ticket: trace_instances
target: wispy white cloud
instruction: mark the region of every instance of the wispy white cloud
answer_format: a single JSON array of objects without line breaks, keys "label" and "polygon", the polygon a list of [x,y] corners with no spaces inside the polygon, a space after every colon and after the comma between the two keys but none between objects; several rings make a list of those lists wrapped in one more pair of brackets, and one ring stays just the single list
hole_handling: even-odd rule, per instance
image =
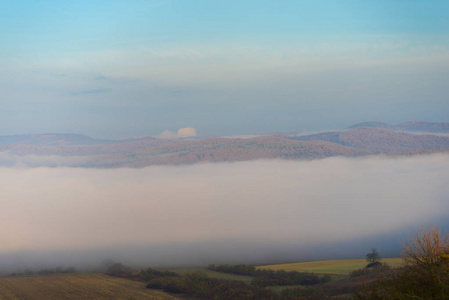
[{"label": "wispy white cloud", "polygon": [[196,129],[191,127],[187,127],[183,128],[180,128],[177,133],[177,136],[180,138],[190,137],[194,137],[197,136]]},{"label": "wispy white cloud", "polygon": [[162,139],[169,139],[182,138],[193,137],[197,136],[196,129],[191,127],[183,127],[185,128],[181,128],[175,133],[169,130],[165,130],[160,134],[154,137],[156,137]]}]

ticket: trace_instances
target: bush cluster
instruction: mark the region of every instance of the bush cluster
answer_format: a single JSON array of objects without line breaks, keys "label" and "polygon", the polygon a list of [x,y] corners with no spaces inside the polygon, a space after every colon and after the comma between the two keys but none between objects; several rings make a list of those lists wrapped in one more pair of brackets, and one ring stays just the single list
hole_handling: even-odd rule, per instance
[{"label": "bush cluster", "polygon": [[360,269],[353,271],[350,273],[350,277],[358,277],[371,274],[376,274],[391,270],[391,268],[385,263],[377,263],[377,264],[371,267],[367,267],[372,264],[370,264],[366,267],[362,269]]},{"label": "bush cluster", "polygon": [[156,278],[177,277],[179,277],[178,273],[167,271],[161,271],[150,268],[146,269],[132,275],[139,279],[144,281],[148,281],[152,280]]},{"label": "bush cluster", "polygon": [[[280,298],[281,299],[331,299],[336,296],[347,294],[349,294],[355,290],[351,287],[339,286],[324,286],[321,285],[317,286],[302,287],[300,286],[292,288],[288,288],[281,291]],[[345,298],[338,298],[335,299],[347,299]]]},{"label": "bush cluster", "polygon": [[298,285],[312,285],[331,281],[330,275],[319,276],[315,274],[295,271],[285,271],[281,270],[277,271],[256,269],[253,265],[209,265],[208,269],[216,271],[241,275],[245,275],[254,276],[252,284],[256,286],[275,286]]},{"label": "bush cluster", "polygon": [[145,270],[137,271],[120,263],[115,263],[109,267],[106,273],[111,276],[120,277],[138,281],[149,281],[156,278],[175,277],[179,276],[177,273],[168,271],[161,271],[150,268]]},{"label": "bush cluster", "polygon": [[161,277],[153,279],[148,283],[147,288],[157,289],[161,289],[166,292],[187,294],[187,295],[195,298],[216,299],[274,299],[278,297],[270,290],[260,287],[250,286],[240,281],[216,279],[217,278],[208,278],[204,273],[198,272],[192,272],[183,276],[171,277]]},{"label": "bush cluster", "polygon": [[231,265],[227,264],[217,265],[212,264],[208,266],[208,269],[215,271],[226,273],[230,273],[240,275],[256,276],[257,272],[256,267],[253,265],[244,265],[246,264]]},{"label": "bush cluster", "polygon": [[132,268],[122,265],[124,264],[119,263],[115,263],[110,266],[107,269],[106,273],[109,275],[119,277],[131,277],[133,274],[134,270]]}]

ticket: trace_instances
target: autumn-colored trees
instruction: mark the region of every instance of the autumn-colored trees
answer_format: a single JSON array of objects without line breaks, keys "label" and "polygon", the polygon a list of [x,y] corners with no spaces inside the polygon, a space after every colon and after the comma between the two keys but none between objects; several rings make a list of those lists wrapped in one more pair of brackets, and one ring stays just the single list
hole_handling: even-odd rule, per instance
[{"label": "autumn-colored trees", "polygon": [[449,299],[449,237],[448,233],[442,233],[439,227],[435,225],[429,226],[422,226],[408,241],[403,243],[402,256],[405,262],[405,267],[395,271],[377,281],[375,285],[367,288],[358,295],[360,299],[432,299],[436,300]]},{"label": "autumn-colored trees", "polygon": [[422,226],[408,242],[402,245],[403,249],[402,254],[406,264],[406,270],[414,279],[416,285],[420,286],[424,289],[435,292],[434,296],[438,299],[438,296],[443,297],[440,299],[445,299],[449,298],[449,237],[448,233],[443,234],[437,225],[427,227]]}]

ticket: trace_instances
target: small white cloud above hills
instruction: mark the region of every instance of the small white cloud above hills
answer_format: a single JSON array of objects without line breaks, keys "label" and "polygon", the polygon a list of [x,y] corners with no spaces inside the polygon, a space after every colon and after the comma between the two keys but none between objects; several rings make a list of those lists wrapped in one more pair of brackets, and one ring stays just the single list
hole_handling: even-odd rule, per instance
[{"label": "small white cloud above hills", "polygon": [[183,127],[185,128],[180,128],[175,134],[174,132],[169,130],[165,130],[160,134],[154,137],[161,139],[173,139],[180,138],[195,137],[197,136],[196,129],[191,127]]}]

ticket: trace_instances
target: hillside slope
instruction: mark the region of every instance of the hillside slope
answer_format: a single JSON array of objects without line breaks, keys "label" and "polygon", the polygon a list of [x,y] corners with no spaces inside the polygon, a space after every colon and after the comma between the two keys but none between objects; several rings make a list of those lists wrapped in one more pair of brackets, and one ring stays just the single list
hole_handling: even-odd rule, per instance
[{"label": "hillside slope", "polygon": [[156,140],[152,137],[146,137],[122,139],[97,139],[87,136],[79,134],[63,133],[52,133],[48,134],[30,134],[16,135],[0,136],[0,145],[24,145],[47,146],[53,147],[58,146],[74,146],[97,145],[120,144]]},{"label": "hillside slope", "polygon": [[449,137],[443,134],[413,133],[395,130],[399,128],[411,128],[415,130],[427,129],[441,132],[449,128],[449,123],[435,123],[414,121],[396,125],[374,122],[355,124],[352,129],[299,136],[288,134],[266,135],[247,138],[228,137],[218,138],[175,139],[167,140],[147,137],[116,140],[97,140],[86,136],[73,134],[24,135],[0,137],[0,166],[22,166],[37,167],[41,166],[94,167],[108,168],[127,167],[143,167],[153,165],[170,165],[191,164],[201,162],[219,162],[242,161],[262,159],[303,159],[307,160],[338,156],[352,157],[376,154],[384,154],[405,155],[429,153],[449,149]]},{"label": "hillside slope", "polygon": [[339,144],[343,146],[364,149],[377,150],[383,153],[390,153],[434,150],[449,149],[449,137],[439,136],[428,134],[413,134],[402,132],[391,131],[383,128],[363,127],[354,129],[348,130],[341,132],[333,132],[316,134],[307,136],[291,137],[291,139],[306,141],[327,141]]},{"label": "hillside slope", "polygon": [[397,125],[393,125],[385,123],[379,122],[364,122],[352,125],[346,129],[354,129],[362,127],[384,128],[385,129],[396,131],[424,132],[437,133],[449,133],[449,122],[437,122],[415,121],[411,121],[403,123]]},{"label": "hillside slope", "polygon": [[83,299],[140,299],[169,300],[178,298],[157,290],[146,289],[144,283],[132,281],[127,279],[113,277],[102,274],[87,274],[83,275],[60,275],[40,276],[12,277],[0,278],[0,299],[7,300],[36,299],[36,300]]}]

